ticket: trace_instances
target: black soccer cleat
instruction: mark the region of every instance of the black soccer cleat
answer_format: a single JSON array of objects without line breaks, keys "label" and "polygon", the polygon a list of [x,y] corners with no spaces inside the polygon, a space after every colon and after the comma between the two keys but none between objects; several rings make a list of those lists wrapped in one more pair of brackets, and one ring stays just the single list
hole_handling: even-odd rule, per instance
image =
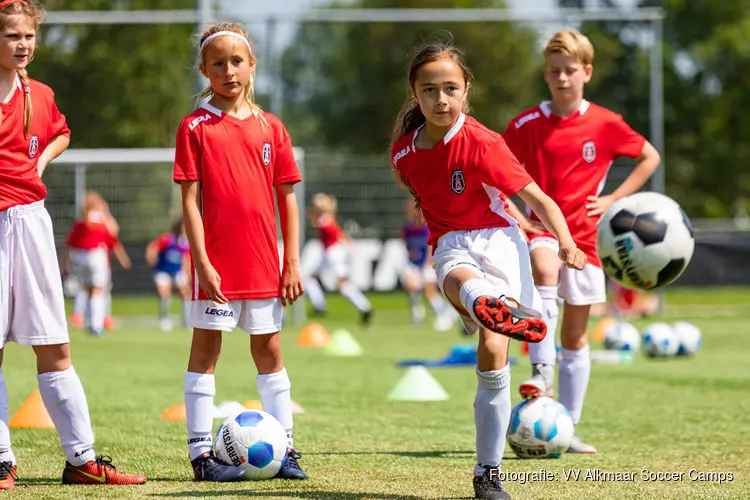
[{"label": "black soccer cleat", "polygon": [[191,461],[194,473],[194,481],[201,481],[224,482],[233,482],[245,480],[246,473],[243,469],[227,464],[221,461],[211,452],[207,452]]},{"label": "black soccer cleat", "polygon": [[281,468],[274,478],[281,479],[300,480],[304,480],[308,479],[308,475],[302,470],[297,460],[301,458],[301,454],[297,452],[293,449],[289,448],[287,452],[287,456],[285,461]]},{"label": "black soccer cleat", "polygon": [[482,475],[474,477],[473,482],[475,493],[475,498],[480,499],[503,500],[510,500],[512,496],[505,490],[499,477],[500,468],[498,467],[485,467]]},{"label": "black soccer cleat", "polygon": [[372,309],[369,310],[361,312],[361,324],[366,327],[370,325],[371,321],[372,313]]}]

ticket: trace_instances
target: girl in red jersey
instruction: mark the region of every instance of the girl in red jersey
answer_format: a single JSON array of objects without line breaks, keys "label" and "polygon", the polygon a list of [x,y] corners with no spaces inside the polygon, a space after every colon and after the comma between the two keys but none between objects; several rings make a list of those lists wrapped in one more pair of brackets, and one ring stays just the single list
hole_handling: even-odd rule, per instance
[{"label": "girl in red jersey", "polygon": [[113,231],[113,227],[104,208],[104,200],[98,193],[88,192],[84,200],[81,216],[72,226],[67,239],[67,247],[61,259],[61,270],[64,277],[68,271],[68,261],[70,265],[70,272],[78,278],[82,286],[85,296],[84,315],[86,329],[93,335],[99,337],[103,335],[107,313],[107,299],[111,286],[111,270],[109,256],[110,250],[124,269],[130,269],[131,262],[123,246]]},{"label": "girl in red jersey", "polygon": [[[65,118],[56,107],[52,89],[28,77],[26,69],[33,56],[36,45],[36,33],[44,13],[43,8],[31,0],[0,0],[0,362],[5,342],[13,341],[32,346],[36,356],[39,392],[57,431],[67,459],[61,481],[66,484],[143,484],[146,476],[124,474],[113,467],[109,458],[96,455],[93,449],[94,439],[84,389],[71,361],[62,285],[55,248],[51,219],[44,206],[47,190],[41,179],[47,165],[67,148],[70,134]],[[0,489],[12,489],[16,483],[16,461],[11,446],[8,425],[8,395],[5,381],[0,370]]]},{"label": "girl in red jersey", "polygon": [[[588,260],[583,272],[573,272],[560,266],[555,256],[560,246],[555,236],[528,223],[529,246],[535,283],[543,302],[543,313],[550,335],[542,342],[529,348],[533,374],[519,389],[523,397],[552,396],[556,359],[555,336],[559,315],[558,296],[565,301],[561,330],[562,358],[559,368],[558,399],[569,411],[575,424],[580,420],[590,374],[590,355],[586,335],[591,305],[606,302],[605,275],[596,250],[597,223],[600,217],[616,199],[633,193],[645,183],[659,165],[660,157],[655,148],[625,122],[622,116],[583,99],[584,86],[592,78],[594,49],[587,37],[575,31],[564,31],[554,34],[544,49],[545,77],[552,99],[522,113],[511,121],[503,135],[509,147],[529,174],[560,207],[578,247],[586,253]],[[636,158],[637,166],[624,182],[610,195],[600,196],[612,163],[621,156]],[[582,441],[576,433],[568,452],[594,454],[596,448]],[[531,219],[538,221],[538,214],[532,206]]]},{"label": "girl in red jersey", "polygon": [[336,221],[337,202],[334,197],[324,193],[317,193],[313,198],[310,207],[307,212],[307,217],[318,231],[320,240],[324,248],[324,254],[322,262],[313,275],[305,279],[305,291],[313,306],[317,315],[325,314],[326,306],[324,293],[319,280],[322,273],[328,270],[334,274],[338,282],[338,288],[342,295],[353,304],[360,313],[362,325],[369,325],[372,314],[372,305],[359,288],[349,278],[349,256],[346,246],[351,240]]},{"label": "girl in red jersey", "polygon": [[397,179],[415,198],[430,231],[429,242],[434,249],[434,261],[440,289],[471,331],[479,330],[477,373],[478,387],[474,404],[477,456],[473,482],[477,498],[509,498],[498,475],[511,411],[508,356],[509,338],[539,343],[547,331],[539,314],[521,304],[538,307],[540,302],[533,285],[527,245],[515,220],[506,213],[506,198],[517,194],[535,210],[561,243],[559,258],[570,268],[582,269],[587,257],[576,247],[558,206],[539,189],[508,149],[502,137],[466,115],[472,75],[459,50],[448,44],[423,45],[414,55],[408,68],[408,79],[411,95],[397,118],[392,136],[393,169]]},{"label": "girl in red jersey", "polygon": [[[227,22],[211,26],[201,35],[199,69],[211,84],[201,95],[210,99],[181,122],[177,136],[174,180],[181,184],[184,222],[192,256],[194,279],[190,321],[194,328],[190,357],[184,383],[189,451],[196,481],[235,481],[244,479],[244,470],[219,461],[212,453],[213,404],[215,391],[214,370],[220,354],[223,333],[239,327],[250,335],[250,350],[258,372],[256,384],[264,410],[277,418],[287,431],[289,443],[287,459],[276,477],[287,479],[306,479],[307,475],[300,469],[293,446],[290,382],[281,357],[279,334],[282,322],[282,307],[295,301],[303,292],[299,258],[299,237],[298,206],[292,186],[301,180],[289,135],[278,118],[261,110],[253,101],[253,84],[256,61],[247,33],[239,24]],[[283,268],[280,276],[274,198],[275,190],[284,244]]]}]

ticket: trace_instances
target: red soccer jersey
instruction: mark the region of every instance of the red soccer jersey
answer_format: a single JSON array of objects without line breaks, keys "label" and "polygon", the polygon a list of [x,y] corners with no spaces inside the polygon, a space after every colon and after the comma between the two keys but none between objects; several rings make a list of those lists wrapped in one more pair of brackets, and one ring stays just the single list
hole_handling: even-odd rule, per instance
[{"label": "red soccer jersey", "polygon": [[67,239],[67,246],[72,249],[79,250],[90,250],[99,248],[108,250],[113,248],[118,242],[118,238],[113,235],[105,223],[78,220],[74,224],[71,229]]},{"label": "red soccer jersey", "polygon": [[339,242],[343,235],[343,231],[338,224],[335,219],[331,218],[325,220],[318,225],[319,238],[325,249],[327,249]]},{"label": "red soccer jersey", "polygon": [[29,80],[32,108],[31,128],[28,136],[24,135],[25,93],[18,78],[18,84],[7,103],[0,102],[0,212],[13,206],[28,204],[44,199],[47,193],[47,189],[37,174],[37,160],[51,140],[60,135],[71,135],[65,119],[56,106],[52,90],[47,86],[34,80]]},{"label": "red soccer jersey", "polygon": [[[205,104],[182,121],[177,136],[174,182],[199,180],[206,250],[209,260],[222,279],[221,291],[228,300],[278,298],[280,285],[280,269],[274,200],[274,186],[299,182],[301,178],[294,156],[291,140],[284,126],[278,118],[268,113],[262,113],[263,119],[253,116],[242,120],[222,112],[211,105]],[[194,299],[207,300],[205,292],[201,289],[196,297],[194,292]]]},{"label": "red soccer jersey", "polygon": [[[616,113],[583,100],[580,110],[563,119],[551,112],[548,100],[539,105],[522,113],[511,121],[503,136],[508,146],[542,190],[556,202],[564,214],[570,231],[577,245],[588,257],[588,263],[601,267],[596,250],[596,236],[598,217],[588,217],[586,207],[588,196],[598,195],[604,187],[608,171],[616,158],[623,156],[638,158],[643,148],[646,139],[636,132]],[[532,218],[539,220],[536,214],[531,214]]]},{"label": "red soccer jersey", "polygon": [[420,201],[424,217],[430,232],[428,244],[435,250],[437,241],[441,236],[451,231],[515,226],[516,222],[507,212],[507,200],[533,181],[508,149],[501,135],[488,129],[469,116],[461,114],[456,123],[440,142],[430,149],[418,149],[414,145],[421,128],[407,134],[396,142],[391,153],[394,167],[414,190]]}]

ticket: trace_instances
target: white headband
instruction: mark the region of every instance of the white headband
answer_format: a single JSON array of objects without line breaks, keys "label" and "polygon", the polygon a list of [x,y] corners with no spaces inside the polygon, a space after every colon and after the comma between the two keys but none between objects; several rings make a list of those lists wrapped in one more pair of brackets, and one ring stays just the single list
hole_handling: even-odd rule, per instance
[{"label": "white headband", "polygon": [[243,41],[247,47],[252,54],[252,49],[250,44],[248,40],[242,35],[238,33],[231,31],[221,31],[212,34],[205,39],[202,43],[200,47],[201,54],[207,44],[212,40],[219,37],[224,36],[229,36],[234,37]]}]

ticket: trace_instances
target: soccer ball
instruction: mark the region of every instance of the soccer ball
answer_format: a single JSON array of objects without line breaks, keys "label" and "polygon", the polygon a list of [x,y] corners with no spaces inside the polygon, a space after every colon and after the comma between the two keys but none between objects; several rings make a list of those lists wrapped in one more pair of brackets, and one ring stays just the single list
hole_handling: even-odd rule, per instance
[{"label": "soccer ball", "polygon": [[683,272],[692,258],[694,247],[694,241],[690,221],[677,203],[665,195],[653,192],[642,192],[625,197],[615,202],[607,211],[599,222],[597,233],[597,251],[605,271],[609,277],[627,288],[650,290],[661,288],[675,281]]},{"label": "soccer ball", "polygon": [[286,433],[282,425],[271,415],[262,411],[248,410],[226,419],[217,431],[215,442],[215,454],[220,460],[246,470],[246,479],[268,479],[276,475],[286,460],[288,441]]},{"label": "soccer ball", "polygon": [[558,458],[560,454],[567,451],[574,433],[574,425],[572,419],[564,406],[558,402],[548,397],[540,397],[529,400],[525,400],[518,404],[512,409],[507,439],[510,446],[519,458]]},{"label": "soccer ball", "polygon": [[691,355],[696,353],[702,346],[701,331],[694,325],[687,322],[677,322],[673,324],[673,329],[679,341],[679,346],[677,355]]},{"label": "soccer ball", "polygon": [[611,328],[606,337],[604,343],[606,349],[615,350],[628,351],[633,352],[637,351],[640,346],[641,335],[637,329],[629,323],[622,322],[617,324],[614,328]]},{"label": "soccer ball", "polygon": [[646,328],[643,333],[643,347],[646,354],[650,357],[667,357],[676,355],[679,348],[679,340],[672,327],[665,323],[654,323]]}]

